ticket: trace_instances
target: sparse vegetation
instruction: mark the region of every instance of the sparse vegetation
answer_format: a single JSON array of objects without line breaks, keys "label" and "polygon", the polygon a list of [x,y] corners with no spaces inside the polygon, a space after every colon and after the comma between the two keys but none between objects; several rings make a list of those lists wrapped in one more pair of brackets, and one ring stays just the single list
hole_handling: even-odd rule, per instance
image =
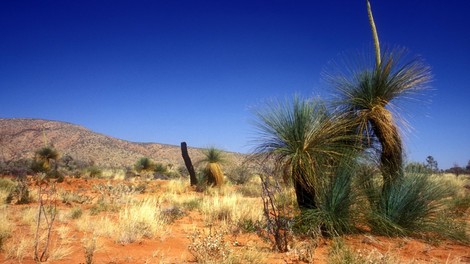
[{"label": "sparse vegetation", "polygon": [[189,236],[190,242],[188,248],[191,253],[195,258],[198,263],[210,264],[221,263],[225,263],[229,257],[231,253],[230,249],[225,241],[223,232],[215,230],[209,229],[208,235],[202,232],[197,230]]},{"label": "sparse vegetation", "polygon": [[[375,60],[355,65],[344,72],[337,68],[325,74],[337,98],[332,102],[297,96],[290,100],[272,102],[256,113],[256,130],[258,134],[254,154],[228,160],[236,156],[212,147],[200,150],[192,149],[200,165],[196,176],[185,141],[181,146],[184,161],[191,176],[188,184],[181,160],[165,157],[175,149],[169,146],[114,141],[101,135],[90,136],[80,147],[87,146],[99,153],[79,153],[83,161],[65,152],[62,156],[52,145],[19,151],[2,148],[0,168],[0,203],[0,257],[9,262],[51,262],[69,257],[82,247],[81,258],[71,262],[100,263],[149,263],[151,258],[172,254],[171,262],[226,263],[313,263],[318,253],[329,263],[407,263],[399,258],[414,251],[418,262],[468,262],[470,199],[469,163],[466,168],[456,165],[448,171],[456,176],[439,173],[437,161],[429,155],[424,163],[406,162],[396,103],[400,99],[421,92],[430,79],[429,67],[419,59],[407,60],[403,49],[381,49],[370,3],[366,1],[375,47]],[[446,258],[432,250],[445,240]],[[411,247],[401,253],[399,249],[413,243],[423,243],[419,250]],[[39,138],[38,129],[30,129],[34,139]],[[107,150],[116,151],[116,155],[106,155]],[[461,255],[450,256],[454,249]],[[151,256],[144,256],[150,247]],[[8,161],[7,156],[19,157]],[[118,254],[125,249],[127,256]]]}]

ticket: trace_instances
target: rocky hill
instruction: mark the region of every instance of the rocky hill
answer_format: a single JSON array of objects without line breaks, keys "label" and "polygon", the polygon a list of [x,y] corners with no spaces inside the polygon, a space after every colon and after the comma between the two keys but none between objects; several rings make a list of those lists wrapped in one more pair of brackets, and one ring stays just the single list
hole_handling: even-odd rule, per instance
[{"label": "rocky hill", "polygon": [[[181,165],[184,164],[181,156],[180,146],[169,145],[156,143],[141,143],[131,142],[96,133],[81,126],[75,125],[70,123],[37,119],[12,119],[0,118],[0,161],[6,161],[17,160],[23,158],[32,158],[36,150],[42,147],[46,144],[53,145],[61,155],[70,155],[75,159],[89,162],[91,161],[100,166],[109,167],[115,167],[132,166],[140,157],[148,157],[157,162],[165,164]],[[200,149],[192,148],[187,149],[194,163],[202,158],[202,154]],[[227,159],[233,163],[239,163],[243,158],[243,154],[233,153],[227,153]]]}]

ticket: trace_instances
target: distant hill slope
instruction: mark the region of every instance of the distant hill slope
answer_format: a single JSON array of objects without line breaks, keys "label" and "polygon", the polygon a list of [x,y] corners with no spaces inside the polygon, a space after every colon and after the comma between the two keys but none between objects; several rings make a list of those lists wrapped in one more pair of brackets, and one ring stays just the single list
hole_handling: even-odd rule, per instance
[{"label": "distant hill slope", "polygon": [[[15,160],[22,158],[32,158],[35,151],[45,145],[45,141],[55,147],[61,155],[69,155],[78,160],[87,161],[93,161],[96,165],[108,167],[116,167],[131,166],[141,157],[148,157],[157,162],[176,165],[184,164],[181,155],[181,151],[179,146],[161,144],[157,143],[139,143],[131,142],[96,133],[83,127],[69,123],[64,122],[35,119],[12,119],[0,118],[0,160],[6,161]],[[202,155],[200,149],[189,148],[188,151],[194,164],[201,159]],[[236,153],[227,153],[228,160],[232,163],[239,163],[243,159],[244,155]]]}]

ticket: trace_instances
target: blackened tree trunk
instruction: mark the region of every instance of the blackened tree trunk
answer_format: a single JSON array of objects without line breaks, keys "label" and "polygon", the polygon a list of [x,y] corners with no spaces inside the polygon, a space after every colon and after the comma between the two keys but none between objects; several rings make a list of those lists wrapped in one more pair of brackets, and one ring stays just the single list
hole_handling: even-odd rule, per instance
[{"label": "blackened tree trunk", "polygon": [[189,173],[190,177],[190,185],[193,186],[197,185],[197,180],[193,165],[192,164],[190,157],[188,153],[187,146],[186,142],[181,142],[181,146],[182,156],[185,163],[185,165]]},{"label": "blackened tree trunk", "polygon": [[296,195],[298,205],[301,210],[312,209],[316,209],[317,207],[315,200],[315,195],[314,190],[310,190],[306,188],[305,187],[305,186],[297,181],[294,181],[294,187]]}]

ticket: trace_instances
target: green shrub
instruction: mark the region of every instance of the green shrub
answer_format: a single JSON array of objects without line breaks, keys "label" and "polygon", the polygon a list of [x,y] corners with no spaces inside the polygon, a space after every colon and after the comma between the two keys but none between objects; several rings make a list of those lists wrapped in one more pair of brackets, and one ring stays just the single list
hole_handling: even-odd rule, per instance
[{"label": "green shrub", "polygon": [[148,171],[154,171],[156,166],[152,160],[150,158],[146,157],[142,157],[135,163],[134,168],[137,172]]},{"label": "green shrub", "polygon": [[419,234],[423,231],[428,231],[436,224],[436,216],[442,208],[443,203],[443,199],[451,194],[451,190],[446,185],[431,181],[429,174],[409,171],[400,179],[394,182],[386,192],[382,192],[380,186],[373,182],[372,177],[365,181],[364,185],[371,208],[371,212],[369,216],[369,222],[373,230],[380,234],[393,236],[398,235],[408,235]]},{"label": "green shrub", "polygon": [[351,208],[355,202],[357,195],[353,192],[352,183],[356,168],[353,164],[352,159],[345,158],[341,163],[331,169],[331,176],[324,172],[318,180],[317,203],[318,207],[314,209],[303,210],[301,214],[297,219],[295,227],[296,231],[304,234],[334,236],[352,232],[354,229],[355,218]]}]

